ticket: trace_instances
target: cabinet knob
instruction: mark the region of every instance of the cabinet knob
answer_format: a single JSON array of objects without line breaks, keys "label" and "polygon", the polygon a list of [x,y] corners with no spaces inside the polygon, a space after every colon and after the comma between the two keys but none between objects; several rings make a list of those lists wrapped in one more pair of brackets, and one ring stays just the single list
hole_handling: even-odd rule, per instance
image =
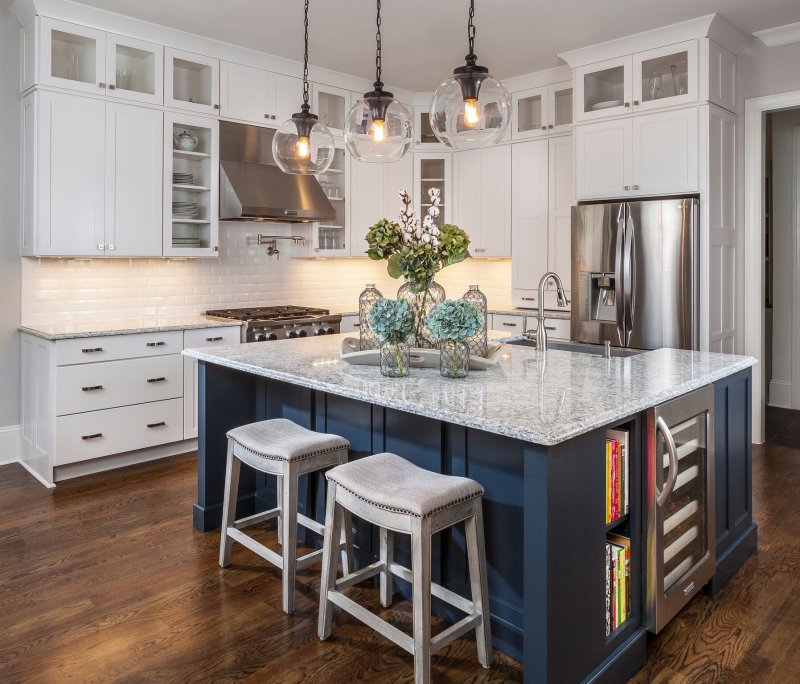
[{"label": "cabinet knob", "polygon": [[542,125],[541,128],[542,131],[547,130],[547,126],[546,125]]},{"label": "cabinet knob", "polygon": [[548,127],[549,129],[553,129],[554,127],[554,125],[553,124],[549,124]]},{"label": "cabinet knob", "polygon": [[627,191],[630,191],[631,190],[631,186],[627,185],[625,187],[624,185],[624,189]]},{"label": "cabinet knob", "polygon": [[629,102],[625,102],[623,106],[627,108],[630,107],[630,103]]},{"label": "cabinet knob", "polygon": [[634,99],[633,104],[634,106],[638,106],[640,103],[639,101],[635,100]]},{"label": "cabinet knob", "polygon": [[113,243],[109,243],[107,246],[107,250],[112,251],[116,250],[115,249],[115,245]]},{"label": "cabinet knob", "polygon": [[269,117],[273,120],[277,119],[276,118],[276,115],[273,114]]},{"label": "cabinet knob", "polygon": [[218,104],[214,104],[213,107],[215,110],[219,110],[220,109],[220,105]]},{"label": "cabinet knob", "polygon": [[639,190],[639,185],[634,185],[633,188],[633,190]]},{"label": "cabinet knob", "polygon": [[116,88],[115,84],[109,84],[108,87],[109,90],[115,90]]},{"label": "cabinet knob", "polygon": [[101,243],[97,245],[97,249],[100,251],[104,251],[105,247],[105,245]]},{"label": "cabinet knob", "polygon": [[99,88],[105,88],[106,86],[107,85],[103,82],[99,82],[98,85]]}]

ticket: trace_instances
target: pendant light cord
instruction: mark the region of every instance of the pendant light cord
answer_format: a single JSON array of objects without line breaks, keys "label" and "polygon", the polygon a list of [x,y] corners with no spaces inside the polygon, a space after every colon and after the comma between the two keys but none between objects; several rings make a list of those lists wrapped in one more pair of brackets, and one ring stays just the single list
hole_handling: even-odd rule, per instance
[{"label": "pendant light cord", "polygon": [[377,28],[376,37],[376,80],[374,84],[376,90],[380,90],[384,86],[381,80],[382,70],[382,46],[381,23],[381,0],[377,0],[377,13],[376,24]]},{"label": "pendant light cord", "polygon": [[468,24],[467,28],[468,38],[469,52],[466,58],[467,64],[474,66],[477,61],[477,57],[474,52],[474,46],[476,30],[474,23],[474,0],[471,0],[468,18]]},{"label": "pendant light cord", "polygon": [[308,18],[309,12],[309,0],[305,0],[304,13],[304,60],[303,83],[303,104],[302,109],[307,112],[310,108],[309,101],[309,78],[308,67],[309,53],[308,49],[309,41],[309,30],[308,32],[309,22]]}]

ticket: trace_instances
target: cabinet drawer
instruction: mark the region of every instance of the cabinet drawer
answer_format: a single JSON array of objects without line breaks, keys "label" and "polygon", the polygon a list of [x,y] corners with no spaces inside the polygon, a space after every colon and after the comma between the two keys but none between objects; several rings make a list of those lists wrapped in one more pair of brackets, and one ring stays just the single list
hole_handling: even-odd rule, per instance
[{"label": "cabinet drawer", "polygon": [[163,356],[57,367],[56,374],[56,412],[57,416],[175,398],[183,396],[183,364],[181,355],[172,354]]},{"label": "cabinet drawer", "polygon": [[55,465],[61,465],[145,448],[182,440],[183,436],[183,400],[179,398],[66,416],[56,417],[56,434]]},{"label": "cabinet drawer", "polygon": [[56,342],[56,365],[60,366],[78,364],[171,354],[180,354],[183,348],[183,330],[175,331],[106,336],[60,340]]},{"label": "cabinet drawer", "polygon": [[341,333],[358,333],[360,329],[359,322],[359,316],[344,316],[341,321],[340,327]]},{"label": "cabinet drawer", "polygon": [[[569,341],[571,338],[571,321],[567,319],[545,319],[545,328],[547,333],[548,339],[555,340],[562,340]],[[537,331],[537,319],[529,316],[527,329],[530,331]]]},{"label": "cabinet drawer", "polygon": [[223,326],[223,327],[199,329],[192,329],[184,331],[184,340],[183,344],[185,349],[206,347],[211,346],[218,346],[235,345],[241,343],[241,326]]},{"label": "cabinet drawer", "polygon": [[499,314],[493,314],[493,329],[495,330],[507,332],[511,335],[521,335],[524,331],[524,316],[518,316]]}]

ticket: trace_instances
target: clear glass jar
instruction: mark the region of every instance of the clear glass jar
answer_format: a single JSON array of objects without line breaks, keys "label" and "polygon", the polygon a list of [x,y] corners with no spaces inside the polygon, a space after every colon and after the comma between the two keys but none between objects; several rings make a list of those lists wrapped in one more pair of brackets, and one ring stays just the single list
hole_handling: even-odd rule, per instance
[{"label": "clear glass jar", "polygon": [[381,374],[387,377],[405,377],[409,375],[410,369],[410,348],[407,341],[401,340],[397,341],[387,341],[381,344],[380,349],[380,368]]},{"label": "clear glass jar", "polygon": [[359,325],[360,343],[359,347],[361,351],[380,348],[381,344],[377,337],[369,326],[368,317],[373,305],[378,301],[384,298],[382,293],[376,289],[375,284],[367,284],[366,287],[359,296]]},{"label": "clear glass jar", "polygon": [[465,340],[469,347],[469,351],[472,356],[484,358],[488,357],[487,314],[488,305],[486,296],[480,291],[478,285],[470,285],[468,292],[463,295],[462,299],[473,305],[479,311],[483,317],[483,324],[481,329],[474,335]]},{"label": "clear glass jar", "polygon": [[446,378],[464,378],[468,375],[470,362],[469,347],[465,341],[446,339],[441,342],[440,347],[440,374]]},{"label": "clear glass jar", "polygon": [[413,292],[409,282],[404,283],[399,289],[397,295],[398,299],[403,298],[407,300],[414,314],[415,320],[415,329],[409,339],[411,345],[418,348],[438,348],[439,344],[425,324],[425,320],[435,305],[442,302],[446,299],[446,293],[443,287],[432,280],[425,289],[419,292]]}]

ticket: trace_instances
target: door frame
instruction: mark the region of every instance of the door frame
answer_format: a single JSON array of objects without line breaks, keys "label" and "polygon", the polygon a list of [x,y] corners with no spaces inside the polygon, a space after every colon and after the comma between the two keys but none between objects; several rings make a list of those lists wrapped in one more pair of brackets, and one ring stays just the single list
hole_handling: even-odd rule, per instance
[{"label": "door frame", "polygon": [[765,337],[764,276],[764,217],[765,129],[765,113],[772,111],[800,107],[800,90],[780,94],[764,96],[745,100],[744,183],[744,321],[744,352],[758,360],[758,364],[753,367],[752,416],[752,439],[754,443],[764,443],[766,380],[763,368]]}]

